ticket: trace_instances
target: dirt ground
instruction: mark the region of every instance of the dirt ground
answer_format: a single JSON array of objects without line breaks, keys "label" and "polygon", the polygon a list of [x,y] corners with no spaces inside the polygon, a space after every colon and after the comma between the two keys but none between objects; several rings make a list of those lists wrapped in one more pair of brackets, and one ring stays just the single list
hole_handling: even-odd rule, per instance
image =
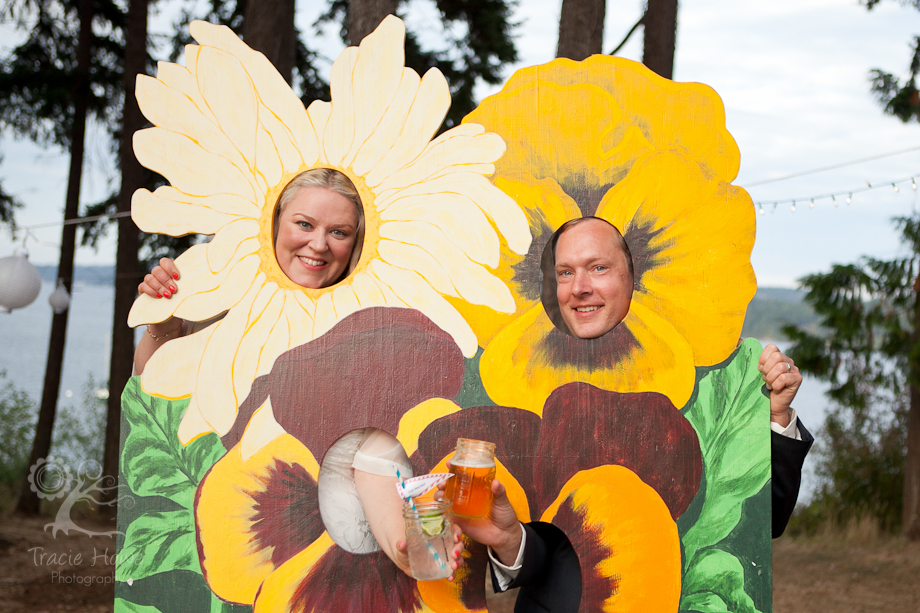
[{"label": "dirt ground", "polygon": [[[911,544],[899,539],[877,539],[857,544],[830,539],[783,539],[774,542],[774,612],[791,613],[821,611],[825,613],[854,613],[884,611],[888,613],[920,613],[920,544]],[[113,610],[114,539],[102,536],[90,537],[77,533],[53,535],[43,529],[49,518],[25,518],[14,515],[0,516],[0,612],[28,611],[36,613],[66,611],[100,613]],[[513,606],[513,594],[490,599],[490,613],[511,613]],[[101,532],[112,528],[85,520],[79,523],[89,530]]]}]

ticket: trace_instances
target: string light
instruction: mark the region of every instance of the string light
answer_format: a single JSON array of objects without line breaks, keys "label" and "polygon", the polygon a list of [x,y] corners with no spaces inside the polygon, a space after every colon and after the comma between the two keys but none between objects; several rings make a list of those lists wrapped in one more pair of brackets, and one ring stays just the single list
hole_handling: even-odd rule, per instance
[{"label": "string light", "polygon": [[[845,198],[848,205],[852,203],[854,194],[882,188],[890,186],[895,193],[900,193],[901,190],[899,184],[910,182],[911,187],[916,193],[917,189],[917,184],[916,175],[889,181],[876,182],[874,185],[868,180],[865,181],[866,187],[852,189],[801,197],[772,201],[773,208],[774,212],[778,204],[789,204],[793,213],[798,203],[806,200],[809,204],[809,208],[814,208],[816,201],[827,198],[831,199],[834,206],[838,208],[838,195],[842,197],[846,194]],[[763,210],[764,205],[769,203],[761,201],[755,201],[753,204]]]},{"label": "string light", "polygon": [[759,210],[759,212],[762,216],[764,213],[764,209],[762,204],[761,203]]}]

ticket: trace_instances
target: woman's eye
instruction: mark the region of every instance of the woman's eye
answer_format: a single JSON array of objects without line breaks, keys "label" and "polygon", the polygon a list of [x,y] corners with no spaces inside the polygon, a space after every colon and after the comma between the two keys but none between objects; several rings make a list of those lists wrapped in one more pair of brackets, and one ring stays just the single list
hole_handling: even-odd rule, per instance
[{"label": "woman's eye", "polygon": [[335,230],[334,229],[333,234],[338,237],[343,238],[347,237],[347,235],[344,231],[340,230]]},{"label": "woman's eye", "polygon": [[301,228],[305,229],[309,229],[312,227],[310,223],[305,221],[299,221],[298,224]]}]

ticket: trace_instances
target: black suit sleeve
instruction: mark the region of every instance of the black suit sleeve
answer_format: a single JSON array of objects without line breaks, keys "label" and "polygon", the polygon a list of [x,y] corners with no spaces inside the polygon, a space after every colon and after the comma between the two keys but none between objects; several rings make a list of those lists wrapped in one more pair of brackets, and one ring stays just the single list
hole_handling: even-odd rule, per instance
[{"label": "black suit sleeve", "polygon": [[799,419],[798,427],[802,440],[798,440],[785,436],[771,431],[772,476],[772,535],[775,539],[782,534],[794,510],[799,492],[801,481],[802,467],[806,456],[814,440],[812,435],[808,432]]},{"label": "black suit sleeve", "polygon": [[[578,557],[569,540],[561,530],[552,524],[536,522],[524,525],[526,537],[521,568],[513,582],[509,585],[508,589],[520,587],[515,609],[516,613],[537,611],[570,612],[574,613],[578,611],[581,595],[581,575]],[[494,591],[501,591],[495,575],[494,567],[490,564]]]}]

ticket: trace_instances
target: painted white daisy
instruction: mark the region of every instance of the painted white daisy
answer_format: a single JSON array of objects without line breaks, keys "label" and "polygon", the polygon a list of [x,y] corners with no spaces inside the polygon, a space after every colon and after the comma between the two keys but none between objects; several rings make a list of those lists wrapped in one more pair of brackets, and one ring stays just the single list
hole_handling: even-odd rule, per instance
[{"label": "painted white daisy", "polygon": [[[194,232],[215,235],[209,243],[194,246],[175,260],[182,274],[177,295],[168,301],[141,296],[130,311],[129,326],[160,322],[172,316],[200,322],[226,312],[226,317],[204,330],[165,344],[148,361],[141,384],[149,394],[172,399],[192,397],[178,434],[184,444],[209,431],[226,434],[255,378],[268,373],[278,355],[321,335],[346,316],[362,308],[379,306],[416,308],[451,335],[467,357],[475,354],[478,342],[470,326],[449,300],[487,306],[501,312],[513,312],[516,304],[508,287],[491,272],[500,262],[500,237],[515,253],[526,254],[532,237],[522,208],[487,180],[505,148],[502,138],[473,123],[460,125],[432,140],[450,107],[449,88],[442,74],[433,68],[422,77],[404,66],[404,23],[390,16],[358,46],[346,48],[331,67],[332,102],[314,101],[307,110],[265,56],[250,49],[226,27],[195,21],[189,29],[198,44],[186,47],[186,67],[160,62],[156,78],[139,76],[136,91],[142,112],[156,126],[135,133],[134,150],[141,164],[165,176],[171,184],[153,191],[137,190],[132,200],[132,217],[141,230],[178,236]],[[366,229],[362,255],[354,272],[338,284],[324,289],[306,289],[290,281],[280,269],[273,250],[273,213],[279,193],[295,175],[312,168],[333,168],[347,175],[357,187],[364,205]]]}]

